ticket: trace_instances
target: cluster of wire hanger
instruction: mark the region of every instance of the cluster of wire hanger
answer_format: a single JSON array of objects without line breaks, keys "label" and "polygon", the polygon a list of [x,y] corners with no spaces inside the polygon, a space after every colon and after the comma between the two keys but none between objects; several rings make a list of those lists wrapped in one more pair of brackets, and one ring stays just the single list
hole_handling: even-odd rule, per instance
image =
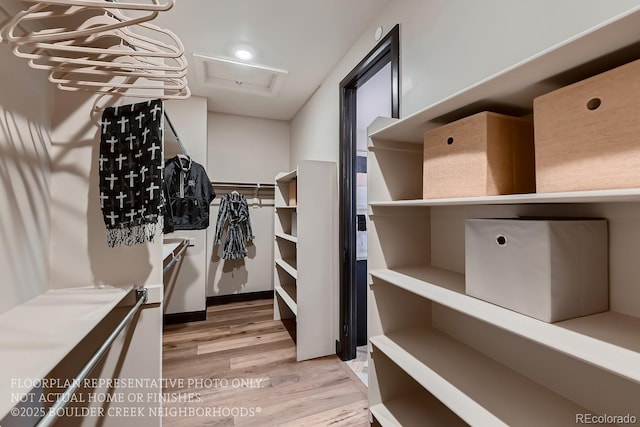
[{"label": "cluster of wire hanger", "polygon": [[48,79],[62,90],[75,91],[86,91],[113,96],[126,96],[140,98],[182,99],[191,96],[186,79],[187,63],[184,54],[184,47],[178,37],[170,31],[148,23],[161,12],[174,7],[175,0],[166,0],[164,4],[157,0],[136,0],[132,3],[109,0],[23,0],[29,7],[9,17],[0,30],[0,38],[11,45],[14,55],[28,60],[31,67],[48,71]]}]

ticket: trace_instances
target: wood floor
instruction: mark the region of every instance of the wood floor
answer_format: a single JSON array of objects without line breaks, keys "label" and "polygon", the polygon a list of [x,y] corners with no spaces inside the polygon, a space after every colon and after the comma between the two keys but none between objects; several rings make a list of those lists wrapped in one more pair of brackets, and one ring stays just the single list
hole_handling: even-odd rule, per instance
[{"label": "wood floor", "polygon": [[166,326],[163,335],[164,410],[163,427],[236,426],[336,426],[368,426],[366,388],[354,373],[335,355],[303,362],[295,361],[294,325],[273,320],[273,299],[209,307],[206,321]]}]

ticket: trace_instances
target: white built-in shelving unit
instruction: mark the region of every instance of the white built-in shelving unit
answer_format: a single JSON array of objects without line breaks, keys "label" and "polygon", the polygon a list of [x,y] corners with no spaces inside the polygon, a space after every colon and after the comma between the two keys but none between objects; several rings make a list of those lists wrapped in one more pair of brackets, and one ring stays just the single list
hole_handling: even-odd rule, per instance
[{"label": "white built-in shelving unit", "polygon": [[[580,414],[632,415],[640,419],[640,264],[640,188],[591,191],[422,200],[423,132],[441,125],[483,110],[525,116],[532,113],[533,98],[640,57],[640,7],[627,14],[546,51],[401,120],[379,118],[369,127],[368,187],[369,205],[368,226],[369,282],[368,327],[370,341],[369,401],[373,423],[385,426],[463,425],[486,426],[573,426]],[[607,218],[609,227],[610,311],[550,324],[466,295],[464,229],[466,218],[555,216]]]},{"label": "white built-in shelving unit", "polygon": [[[274,313],[275,319],[295,319],[295,335],[298,361],[334,354],[337,336],[338,320],[337,193],[337,179],[336,164],[332,162],[306,160],[300,163],[295,171],[276,175],[275,201],[276,207],[275,222]],[[296,188],[294,197],[292,185]]]}]

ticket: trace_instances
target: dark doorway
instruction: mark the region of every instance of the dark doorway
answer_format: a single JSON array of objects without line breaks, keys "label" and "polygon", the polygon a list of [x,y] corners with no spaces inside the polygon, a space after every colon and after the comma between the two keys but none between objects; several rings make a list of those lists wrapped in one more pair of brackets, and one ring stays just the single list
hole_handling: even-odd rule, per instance
[{"label": "dark doorway", "polygon": [[340,338],[336,347],[337,353],[342,360],[349,360],[355,358],[358,342],[366,344],[366,262],[358,261],[356,236],[358,232],[362,232],[365,221],[364,215],[358,215],[356,174],[362,169],[362,158],[357,155],[358,121],[358,89],[363,87],[368,81],[382,70],[388,71],[390,82],[388,93],[391,117],[399,118],[399,25],[396,25],[352,71],[340,82],[340,246],[341,261],[340,266]]}]

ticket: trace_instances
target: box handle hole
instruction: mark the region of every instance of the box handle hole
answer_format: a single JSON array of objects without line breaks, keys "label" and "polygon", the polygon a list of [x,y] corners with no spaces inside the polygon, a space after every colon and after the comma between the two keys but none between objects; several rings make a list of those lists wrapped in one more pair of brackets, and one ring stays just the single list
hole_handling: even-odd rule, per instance
[{"label": "box handle hole", "polygon": [[450,145],[452,145],[454,141],[454,138],[453,137],[449,137],[447,140],[447,144]]},{"label": "box handle hole", "polygon": [[496,237],[496,243],[497,245],[502,247],[506,246],[507,242],[507,237],[501,234],[497,236]]},{"label": "box handle hole", "polygon": [[589,110],[596,110],[601,104],[601,99],[599,98],[593,98],[589,100],[586,105]]}]

